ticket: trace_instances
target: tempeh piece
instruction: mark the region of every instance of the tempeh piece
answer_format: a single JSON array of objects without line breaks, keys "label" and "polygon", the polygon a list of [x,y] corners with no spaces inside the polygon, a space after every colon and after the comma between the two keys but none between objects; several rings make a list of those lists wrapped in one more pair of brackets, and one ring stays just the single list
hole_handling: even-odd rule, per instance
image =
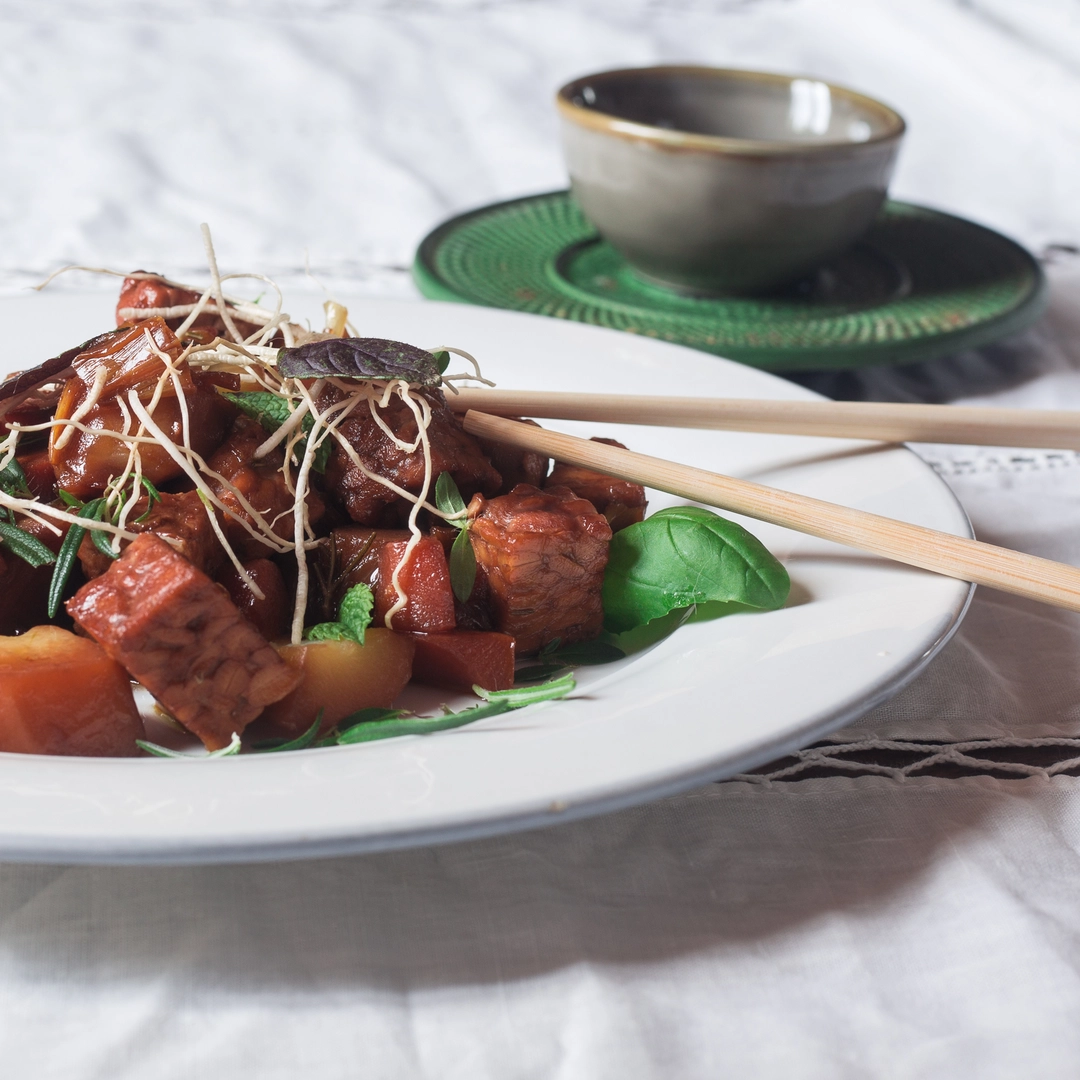
[{"label": "tempeh piece", "polygon": [[292,692],[300,677],[234,606],[224,589],[153,533],[139,535],[106,573],[82,587],[66,608],[79,625],[211,750],[222,748],[267,706]]}]

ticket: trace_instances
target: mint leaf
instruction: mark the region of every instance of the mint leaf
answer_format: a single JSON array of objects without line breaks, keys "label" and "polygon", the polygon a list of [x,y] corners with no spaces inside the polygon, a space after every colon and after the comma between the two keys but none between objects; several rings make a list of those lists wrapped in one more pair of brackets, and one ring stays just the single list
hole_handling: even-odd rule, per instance
[{"label": "mint leaf", "polygon": [[665,509],[616,533],[611,542],[602,593],[606,629],[620,633],[664,615],[674,609],[711,601],[736,602],[761,611],[783,607],[791,584],[786,570],[757,539],[739,525],[702,508],[688,506]]},{"label": "mint leaf", "polygon": [[306,629],[304,635],[305,640],[315,642],[321,641],[354,640],[347,627],[339,621],[316,624]]},{"label": "mint leaf", "polygon": [[343,624],[352,639],[363,645],[365,632],[371,622],[374,605],[374,598],[369,585],[360,583],[351,587],[342,599],[339,610],[339,622]]},{"label": "mint leaf", "polygon": [[[221,394],[246,414],[257,420],[270,435],[274,432],[292,415],[286,398],[268,391],[231,392],[222,390]],[[317,473],[324,473],[332,448],[332,439],[328,437],[320,443],[315,453],[312,466]],[[301,422],[301,430],[308,435],[314,426],[314,418],[306,413]],[[306,440],[300,440],[294,451],[294,459],[298,464],[306,452]]]}]

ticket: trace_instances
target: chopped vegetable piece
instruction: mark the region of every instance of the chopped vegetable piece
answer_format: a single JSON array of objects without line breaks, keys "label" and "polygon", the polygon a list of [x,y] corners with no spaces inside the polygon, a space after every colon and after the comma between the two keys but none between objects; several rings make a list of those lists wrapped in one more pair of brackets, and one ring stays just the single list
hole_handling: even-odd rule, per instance
[{"label": "chopped vegetable piece", "polygon": [[293,740],[306,731],[321,708],[324,714],[320,732],[327,731],[345,717],[361,709],[376,707],[389,707],[408,682],[411,674],[414,646],[411,637],[375,627],[367,629],[364,646],[350,640],[325,641],[283,646],[279,650],[282,658],[299,677],[298,685],[292,693],[268,707],[250,729],[250,734],[257,739],[284,738]]},{"label": "chopped vegetable piece", "polygon": [[[392,617],[391,623],[394,630],[432,633],[449,631],[455,628],[454,599],[448,562],[442,544],[434,537],[424,536],[417,544],[399,573],[399,581],[407,597],[406,605]],[[388,612],[398,599],[392,580],[393,574],[407,549],[405,541],[384,544],[381,553],[379,576],[376,587],[375,623],[382,626]]]},{"label": "chopped vegetable piece", "polygon": [[457,630],[449,633],[411,635],[416,643],[416,652],[413,664],[413,679],[427,685],[468,692],[475,684],[493,692],[510,689],[515,682],[515,641],[511,636],[497,632]]},{"label": "chopped vegetable piece", "polygon": [[55,626],[37,626],[20,636],[0,638],[0,752],[115,757],[136,755],[136,740],[145,736],[127,673],[95,643]]},{"label": "chopped vegetable piece", "polygon": [[162,703],[169,713],[213,750],[222,748],[269,704],[283,698],[298,685],[300,678],[233,605],[225,591],[158,537],[148,533],[139,536],[105,574],[84,586],[66,606],[74,619]]}]

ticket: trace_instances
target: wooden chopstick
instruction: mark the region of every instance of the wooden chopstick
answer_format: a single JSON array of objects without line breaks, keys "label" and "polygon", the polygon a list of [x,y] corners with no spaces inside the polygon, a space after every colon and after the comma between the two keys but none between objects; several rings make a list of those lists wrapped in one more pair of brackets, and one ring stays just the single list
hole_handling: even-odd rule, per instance
[{"label": "wooden chopstick", "polygon": [[688,499],[751,517],[958,579],[984,585],[1074,611],[1080,611],[1080,568],[778,489],[470,410],[464,417],[465,430],[480,437],[536,451],[561,461],[594,469]]},{"label": "wooden chopstick", "polygon": [[1080,450],[1080,412],[1063,410],[1027,410],[943,405],[867,402],[795,401],[595,394],[462,388],[459,394],[447,394],[449,407],[461,413],[473,408],[494,415],[853,438],[893,442],[929,442]]}]

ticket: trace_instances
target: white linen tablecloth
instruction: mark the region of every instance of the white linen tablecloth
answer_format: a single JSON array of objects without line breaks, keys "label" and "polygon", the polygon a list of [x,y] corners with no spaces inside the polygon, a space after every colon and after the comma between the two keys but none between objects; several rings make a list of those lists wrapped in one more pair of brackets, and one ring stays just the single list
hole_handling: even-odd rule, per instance
[{"label": "white linen tablecloth", "polygon": [[[0,1071],[8,1078],[522,1077],[1075,1077],[1080,1064],[1080,781],[1019,753],[1059,739],[1058,761],[1080,742],[1080,617],[981,589],[958,636],[914,684],[829,742],[859,748],[964,743],[968,757],[1005,763],[961,778],[910,775],[900,764],[851,766],[854,775],[786,780],[757,775],[587,822],[492,840],[356,858],[261,866],[126,869],[0,866]],[[406,271],[417,240],[442,217],[473,205],[564,184],[550,95],[566,77],[606,67],[674,60],[803,71],[860,87],[898,106],[911,125],[893,192],[982,221],[1052,255],[1053,306],[1046,320],[1016,340],[929,365],[815,379],[819,389],[847,396],[1080,407],[1080,226],[1080,10],[1074,0],[587,0],[423,0],[350,3],[345,0],[0,0],[0,286],[19,289],[66,262],[200,272],[199,221],[212,222],[222,262],[300,281],[305,260],[327,284],[414,296]],[[1080,455],[955,447],[920,447],[961,497],[981,538],[1080,564]],[[831,760],[822,750],[787,771]]]}]

